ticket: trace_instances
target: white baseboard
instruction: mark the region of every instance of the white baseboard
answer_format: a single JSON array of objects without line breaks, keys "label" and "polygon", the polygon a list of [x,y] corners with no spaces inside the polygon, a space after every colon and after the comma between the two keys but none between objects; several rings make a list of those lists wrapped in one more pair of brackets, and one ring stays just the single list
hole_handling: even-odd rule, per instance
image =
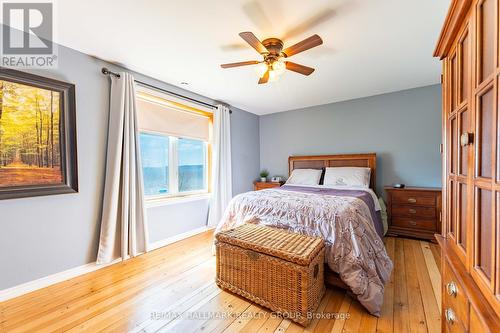
[{"label": "white baseboard", "polygon": [[[94,262],[60,272],[35,280],[9,288],[8,289],[0,290],[0,302],[23,295],[36,290],[41,289],[60,282],[88,273],[92,272],[111,265],[120,262],[122,258],[118,258],[110,263],[98,265]],[[150,244],[150,250],[156,249],[209,230],[214,228],[205,226],[159,241]]]},{"label": "white baseboard", "polygon": [[183,233],[178,235],[173,236],[169,238],[158,241],[150,244],[149,247],[149,251],[154,250],[165,246],[173,243],[187,238],[207,231],[215,228],[212,227],[204,226],[203,227],[197,228]]}]

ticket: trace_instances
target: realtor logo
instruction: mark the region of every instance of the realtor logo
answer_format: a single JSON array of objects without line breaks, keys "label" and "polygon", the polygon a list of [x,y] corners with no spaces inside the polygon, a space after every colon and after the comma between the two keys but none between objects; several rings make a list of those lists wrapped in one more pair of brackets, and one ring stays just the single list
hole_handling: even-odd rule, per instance
[{"label": "realtor logo", "polygon": [[57,58],[53,41],[54,23],[54,8],[52,1],[34,2],[20,2],[12,0],[2,0],[2,7],[2,53],[1,66],[15,68],[55,68]]}]

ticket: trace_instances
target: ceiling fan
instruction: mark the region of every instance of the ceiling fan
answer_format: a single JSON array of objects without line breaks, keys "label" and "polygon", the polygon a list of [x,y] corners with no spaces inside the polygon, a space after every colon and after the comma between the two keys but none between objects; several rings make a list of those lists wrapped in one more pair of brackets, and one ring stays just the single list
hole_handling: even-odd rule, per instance
[{"label": "ceiling fan", "polygon": [[258,83],[263,84],[277,79],[287,69],[307,76],[314,72],[314,68],[309,67],[285,60],[287,58],[296,54],[318,46],[323,43],[322,39],[316,34],[298,43],[284,49],[284,44],[279,38],[270,38],[266,39],[261,42],[252,32],[242,32],[238,35],[263,56],[263,61],[247,61],[224,64],[221,65],[222,68],[229,68],[250,65],[258,65],[257,69],[260,77]]}]

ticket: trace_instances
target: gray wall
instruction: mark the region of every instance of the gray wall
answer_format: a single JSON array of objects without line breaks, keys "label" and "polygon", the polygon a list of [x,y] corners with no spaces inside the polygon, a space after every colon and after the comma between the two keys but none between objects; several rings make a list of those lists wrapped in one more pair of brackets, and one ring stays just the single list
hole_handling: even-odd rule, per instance
[{"label": "gray wall", "polygon": [[[59,69],[52,71],[32,71],[37,74],[69,82],[76,84],[77,116],[78,163],[80,192],[72,194],[0,201],[0,290],[95,261],[97,251],[104,180],[106,142],[107,136],[109,91],[109,79],[100,73],[101,66],[116,70],[120,68],[79,52],[59,46]],[[259,172],[259,123],[258,116],[233,108],[233,114],[231,119],[233,156],[233,182],[234,192],[238,193],[253,188],[251,182]],[[186,203],[150,208],[148,210],[151,241],[156,241],[206,225],[208,206],[207,199]],[[152,84],[209,102],[213,101],[136,73],[137,78]]]},{"label": "gray wall", "polygon": [[253,181],[257,178],[259,173],[260,155],[259,128],[259,117],[253,114],[247,112],[243,112],[233,107],[233,113],[231,117],[231,136],[232,144],[231,148],[232,162],[232,169],[233,195],[248,191],[253,190]]},{"label": "gray wall", "polygon": [[354,153],[377,152],[377,192],[381,195],[383,186],[398,182],[402,182],[408,185],[429,186],[441,186],[440,166],[441,164],[439,148],[441,141],[441,85],[424,87],[342,102],[273,114],[260,117],[260,134],[261,168],[268,168],[270,173],[287,176],[288,171],[287,162],[288,156],[295,155]]}]

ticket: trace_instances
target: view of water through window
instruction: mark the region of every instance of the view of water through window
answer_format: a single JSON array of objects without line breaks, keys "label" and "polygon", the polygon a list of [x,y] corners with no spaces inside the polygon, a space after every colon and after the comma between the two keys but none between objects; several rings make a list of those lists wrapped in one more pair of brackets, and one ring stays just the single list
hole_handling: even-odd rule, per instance
[{"label": "view of water through window", "polygon": [[142,164],[145,196],[167,194],[169,191],[169,172],[168,168],[169,156],[169,138],[166,136],[143,133],[140,134],[141,160]]},{"label": "view of water through window", "polygon": [[185,139],[178,139],[178,154],[179,164],[178,168],[179,180],[179,192],[202,190],[206,188],[205,183],[206,183],[205,176],[205,143],[199,140]]},{"label": "view of water through window", "polygon": [[[140,142],[145,196],[155,196],[177,192],[177,189],[171,189],[169,182],[169,172],[175,171],[169,169],[169,154],[174,153],[169,151],[169,141],[176,138],[169,138],[168,136],[146,133],[140,133]],[[179,138],[177,141],[177,153],[178,163],[177,167],[178,175],[178,192],[182,192],[205,190],[207,189],[206,168],[206,146],[205,142],[199,140]]]}]

